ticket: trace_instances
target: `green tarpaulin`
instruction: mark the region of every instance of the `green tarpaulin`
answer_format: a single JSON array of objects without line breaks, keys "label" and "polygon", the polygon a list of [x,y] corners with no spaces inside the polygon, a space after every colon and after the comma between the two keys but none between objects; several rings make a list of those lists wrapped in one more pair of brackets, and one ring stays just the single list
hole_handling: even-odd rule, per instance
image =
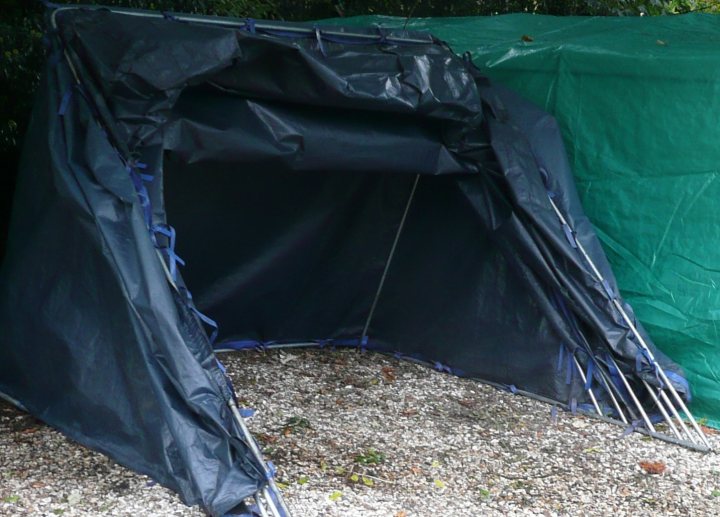
[{"label": "green tarpaulin", "polygon": [[[626,300],[630,303],[658,346],[685,368],[694,391],[693,411],[720,425],[720,245],[720,99],[720,16],[696,14],[681,16],[592,18],[513,15],[486,17],[415,19],[407,23],[408,30],[428,30],[449,43],[457,53],[470,51],[477,65],[488,74],[551,112],[559,120],[585,210],[601,238]],[[349,21],[359,25],[378,23],[386,27],[402,26],[404,19],[383,17],[361,17]]]}]

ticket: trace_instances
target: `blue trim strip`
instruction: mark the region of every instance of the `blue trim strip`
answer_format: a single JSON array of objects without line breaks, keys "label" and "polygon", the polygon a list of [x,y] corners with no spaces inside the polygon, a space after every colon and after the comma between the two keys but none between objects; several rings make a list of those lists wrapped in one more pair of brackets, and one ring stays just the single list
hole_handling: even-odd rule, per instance
[{"label": "blue trim strip", "polygon": [[406,354],[398,351],[394,351],[370,340],[365,336],[361,343],[361,338],[296,340],[291,342],[263,341],[248,339],[242,340],[222,341],[214,345],[215,350],[234,350],[238,351],[249,350],[261,350],[276,346],[280,348],[285,345],[301,344],[307,348],[344,347],[375,351],[382,353],[391,354],[397,359],[419,362],[427,365],[438,371],[455,375],[459,377],[467,377],[467,372],[459,368],[454,367],[435,360],[431,360],[418,353]]}]

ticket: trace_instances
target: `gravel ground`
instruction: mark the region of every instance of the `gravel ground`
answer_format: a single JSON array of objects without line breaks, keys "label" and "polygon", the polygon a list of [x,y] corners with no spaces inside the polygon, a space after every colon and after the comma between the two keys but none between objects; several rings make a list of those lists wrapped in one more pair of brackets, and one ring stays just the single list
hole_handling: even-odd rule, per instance
[{"label": "gravel ground", "polygon": [[[564,412],[553,418],[548,405],[424,367],[369,352],[294,350],[222,354],[243,405],[257,410],[248,423],[275,464],[289,506],[296,516],[422,516],[603,515],[626,516],[655,515],[720,515],[720,461],[717,454],[701,454],[635,434],[621,439],[621,428]],[[186,508],[172,492],[74,443],[26,414],[0,402],[0,515],[204,515],[198,509]],[[715,448],[720,448],[720,436],[709,436]],[[664,470],[656,474],[645,470]]]}]

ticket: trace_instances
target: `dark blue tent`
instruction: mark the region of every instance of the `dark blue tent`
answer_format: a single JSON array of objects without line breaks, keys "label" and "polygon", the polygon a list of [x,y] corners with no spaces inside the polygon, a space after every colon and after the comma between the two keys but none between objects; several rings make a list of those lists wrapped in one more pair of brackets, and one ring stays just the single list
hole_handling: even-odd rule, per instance
[{"label": "dark blue tent", "polygon": [[[272,489],[271,473],[245,428],[213,348],[242,348],[293,343],[371,348],[431,362],[437,367],[629,423],[636,421],[653,433],[652,412],[668,412],[691,395],[681,371],[656,350],[628,306],[623,303],[602,249],[580,205],[557,127],[551,116],[485,78],[472,63],[429,35],[376,29],[359,30],[75,7],[49,10],[49,57],[24,151],[0,293],[0,393],[74,439],[176,490],[188,504],[200,504],[215,516],[227,513],[265,488],[258,500],[284,512]],[[650,408],[657,396],[673,401]]]}]

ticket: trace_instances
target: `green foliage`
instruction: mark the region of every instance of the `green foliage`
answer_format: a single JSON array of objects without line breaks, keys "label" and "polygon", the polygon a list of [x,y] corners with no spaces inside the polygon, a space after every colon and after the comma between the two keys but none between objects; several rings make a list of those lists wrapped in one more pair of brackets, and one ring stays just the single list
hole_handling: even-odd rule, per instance
[{"label": "green foliage", "polygon": [[371,448],[364,452],[355,456],[355,462],[362,465],[375,465],[384,462],[386,458],[385,454],[376,450]]}]

